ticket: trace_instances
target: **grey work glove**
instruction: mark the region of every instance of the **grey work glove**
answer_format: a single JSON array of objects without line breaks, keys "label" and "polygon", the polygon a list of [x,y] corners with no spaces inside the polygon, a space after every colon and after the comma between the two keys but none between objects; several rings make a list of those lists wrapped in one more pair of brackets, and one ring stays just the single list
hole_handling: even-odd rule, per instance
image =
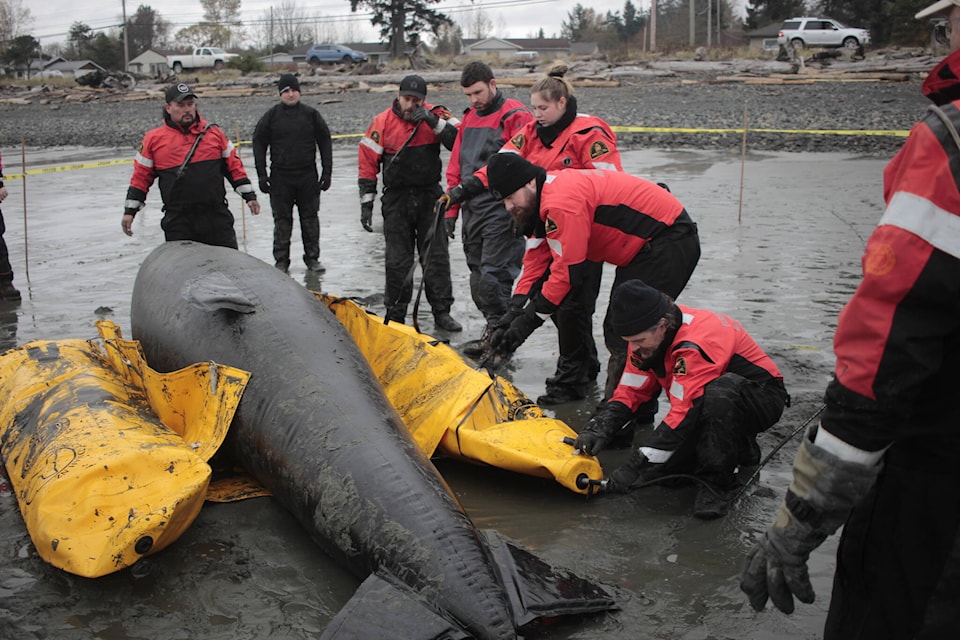
[{"label": "grey work glove", "polygon": [[412,122],[424,122],[432,129],[436,129],[439,122],[439,116],[426,109],[426,108],[422,106],[415,111],[414,111],[410,118]]},{"label": "grey work glove", "polygon": [[259,179],[259,188],[262,193],[266,194],[270,194],[271,186],[270,179],[265,177]]},{"label": "grey work glove", "polygon": [[457,218],[453,217],[444,217],[444,223],[446,234],[450,240],[455,238],[455,233]]},{"label": "grey work glove", "polygon": [[815,596],[808,574],[807,563],[810,553],[843,524],[854,507],[869,492],[882,468],[881,463],[868,466],[844,460],[813,443],[816,427],[806,434],[798,450],[793,469],[794,475],[784,502],[771,526],[747,557],[740,585],[755,610],[763,610],[769,598],[780,611],[788,614],[794,611],[794,597],[805,603],[813,603]]},{"label": "grey work glove", "polygon": [[618,401],[611,401],[604,404],[579,433],[573,444],[574,448],[586,454],[594,456],[605,448],[610,439],[632,418],[632,412],[629,407]]},{"label": "grey work glove", "polygon": [[361,203],[361,214],[360,219],[362,227],[368,232],[373,232],[372,220],[374,204],[372,201]]}]

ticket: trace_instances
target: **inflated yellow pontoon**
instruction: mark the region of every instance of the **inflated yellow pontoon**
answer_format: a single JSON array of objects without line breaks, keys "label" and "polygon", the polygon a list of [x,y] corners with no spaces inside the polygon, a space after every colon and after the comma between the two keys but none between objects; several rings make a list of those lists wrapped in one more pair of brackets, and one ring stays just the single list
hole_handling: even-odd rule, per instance
[{"label": "inflated yellow pontoon", "polygon": [[54,566],[84,577],[98,577],[121,569],[171,544],[196,519],[205,497],[212,472],[207,462],[223,441],[250,374],[241,370],[207,362],[162,375],[147,367],[137,342],[122,340],[119,329],[110,321],[99,321],[100,340],[34,341],[0,356],[0,451],[24,519],[39,556]]},{"label": "inflated yellow pontoon", "polygon": [[335,314],[351,335],[370,364],[390,400],[426,454],[432,455],[439,450],[442,454],[537,477],[552,478],[565,487],[582,494],[592,491],[586,480],[602,480],[602,470],[596,457],[575,454],[571,446],[563,442],[563,438],[576,438],[577,434],[563,421],[545,417],[541,409],[505,378],[491,376],[484,370],[478,369],[448,345],[403,324],[393,323],[384,324],[383,318],[366,311],[351,299],[316,294]]}]

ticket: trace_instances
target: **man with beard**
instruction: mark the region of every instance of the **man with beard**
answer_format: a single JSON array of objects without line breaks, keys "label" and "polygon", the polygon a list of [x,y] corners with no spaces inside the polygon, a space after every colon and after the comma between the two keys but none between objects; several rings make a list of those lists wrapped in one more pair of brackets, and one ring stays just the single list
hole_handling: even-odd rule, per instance
[{"label": "man with beard", "polygon": [[573,446],[592,456],[602,450],[642,404],[657,396],[662,388],[670,401],[670,410],[657,427],[641,435],[642,443],[626,463],[608,475],[605,490],[622,494],[655,478],[676,474],[693,474],[702,481],[694,502],[694,516],[708,520],[724,515],[735,492],[743,486],[737,482],[736,470],[755,469],[760,461],[760,450],[755,437],[777,423],[788,400],[780,371],[739,322],[716,312],[674,304],[674,300],[639,280],[631,280],[617,286],[611,296],[609,319],[612,329],[628,343],[628,356],[623,375],[613,394],[580,433]]},{"label": "man with beard", "polygon": [[868,240],[862,260],[863,279],[839,317],[834,339],[835,375],[826,388],[822,418],[804,434],[793,465],[793,478],[773,522],[750,552],[741,576],[741,587],[755,609],[762,610],[769,599],[782,613],[793,613],[796,599],[809,604],[816,598],[806,565],[811,553],[843,525],[824,640],[856,638],[915,639],[960,637],[960,407],[954,399],[960,380],[955,364],[960,358],[960,104],[960,0],[939,0],[916,14],[917,19],[938,18],[933,35],[952,50],[927,76],[921,90],[934,103],[883,172],[884,214]]},{"label": "man with beard", "polygon": [[232,143],[218,126],[203,120],[197,110],[195,93],[183,82],[167,87],[163,112],[164,125],[147,132],[134,161],[134,168],[127,194],[121,227],[126,235],[131,236],[134,217],[145,204],[147,193],[156,178],[159,182],[164,215],[160,223],[167,241],[188,240],[236,249],[238,245],[233,225],[234,218],[228,207],[223,181],[224,176],[247,203],[255,216],[260,213],[260,207],[254,190]]},{"label": "man with beard", "polygon": [[[518,230],[532,240],[546,244],[550,252],[526,252],[523,264],[524,277],[542,280],[542,284],[524,301],[518,301],[498,322],[498,328],[491,339],[492,348],[501,358],[509,357],[544,320],[552,315],[568,295],[577,295],[591,262],[616,264],[613,289],[626,280],[640,279],[675,298],[684,288],[700,257],[700,245],[696,226],[680,201],[666,189],[650,181],[618,171],[604,170],[579,170],[547,171],[514,153],[496,153],[489,159],[487,174],[491,193],[504,202]],[[611,351],[610,360],[621,356]]]},{"label": "man with beard", "polygon": [[377,176],[382,170],[384,189],[381,200],[385,245],[385,295],[386,319],[403,324],[412,297],[414,256],[416,250],[423,272],[424,289],[438,329],[452,332],[461,331],[463,327],[450,315],[453,299],[447,236],[443,229],[435,230],[444,223],[434,215],[436,201],[443,192],[440,186],[441,171],[440,144],[451,150],[456,139],[458,122],[446,108],[425,103],[427,88],[424,79],[416,74],[404,77],[391,107],[376,116],[360,142],[358,155],[359,173],[358,183],[361,203],[361,224],[366,231],[373,232],[372,218],[377,186]]},{"label": "man with beard", "polygon": [[494,324],[507,310],[514,282],[520,273],[524,243],[514,232],[510,216],[501,202],[491,196],[474,172],[485,166],[488,157],[499,149],[532,119],[532,115],[518,100],[507,98],[497,86],[492,70],[486,63],[476,61],[466,64],[461,75],[461,87],[470,104],[463,117],[446,172],[448,191],[441,198],[441,206],[447,208],[445,223],[448,237],[453,239],[458,212],[463,212],[462,244],[470,274],[470,288],[473,301],[486,320],[485,328],[480,338],[464,344],[461,349],[467,356],[481,356],[485,353]]}]

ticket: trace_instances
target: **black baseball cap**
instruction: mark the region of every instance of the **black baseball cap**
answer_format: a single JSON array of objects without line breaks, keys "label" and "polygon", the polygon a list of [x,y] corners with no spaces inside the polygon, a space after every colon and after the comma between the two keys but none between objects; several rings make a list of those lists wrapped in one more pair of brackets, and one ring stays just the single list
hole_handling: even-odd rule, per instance
[{"label": "black baseball cap", "polygon": [[408,75],[401,80],[399,91],[399,95],[404,96],[413,96],[425,99],[427,92],[426,83],[422,77],[418,75]]},{"label": "black baseball cap", "polygon": [[176,102],[178,103],[187,98],[190,97],[196,98],[196,95],[187,84],[180,82],[182,83],[177,83],[167,88],[165,94],[165,99],[167,103]]}]

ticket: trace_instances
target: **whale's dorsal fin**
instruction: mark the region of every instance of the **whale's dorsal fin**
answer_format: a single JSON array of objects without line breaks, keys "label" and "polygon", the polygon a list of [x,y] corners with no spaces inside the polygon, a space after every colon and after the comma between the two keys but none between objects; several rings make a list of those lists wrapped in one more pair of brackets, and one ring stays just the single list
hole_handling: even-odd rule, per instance
[{"label": "whale's dorsal fin", "polygon": [[239,288],[234,281],[225,274],[219,271],[206,273],[201,277],[186,283],[183,292],[183,297],[186,302],[209,312],[226,309],[241,313],[254,313],[256,306],[255,301],[251,300],[250,296]]}]

